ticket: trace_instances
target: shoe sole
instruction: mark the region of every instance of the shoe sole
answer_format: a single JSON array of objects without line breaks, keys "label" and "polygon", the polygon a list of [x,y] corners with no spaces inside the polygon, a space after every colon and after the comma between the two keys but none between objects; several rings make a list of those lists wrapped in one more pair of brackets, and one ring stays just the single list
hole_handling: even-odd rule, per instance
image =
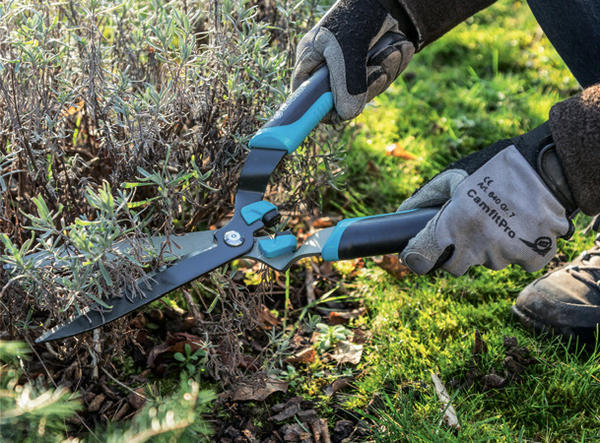
[{"label": "shoe sole", "polygon": [[592,344],[596,341],[594,335],[595,330],[589,329],[575,330],[569,327],[558,327],[550,326],[538,320],[533,316],[529,315],[524,311],[519,309],[516,305],[513,305],[511,309],[512,314],[516,317],[525,328],[538,335],[545,336],[560,336],[568,341],[570,339],[575,340],[579,339],[583,343],[587,343]]},{"label": "shoe sole", "polygon": [[531,316],[527,315],[524,311],[520,310],[516,305],[513,305],[511,309],[512,314],[516,317],[525,328],[534,333],[542,335],[556,335],[554,334],[564,335],[562,331],[559,331],[537,320]]}]

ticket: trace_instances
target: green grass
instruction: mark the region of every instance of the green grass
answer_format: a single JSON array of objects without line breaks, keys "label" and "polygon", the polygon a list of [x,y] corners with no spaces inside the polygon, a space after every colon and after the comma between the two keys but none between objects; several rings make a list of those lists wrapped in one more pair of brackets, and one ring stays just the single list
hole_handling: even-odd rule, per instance
[{"label": "green grass", "polygon": [[[360,365],[363,376],[356,382],[358,391],[346,400],[348,408],[362,408],[378,392],[382,402],[368,414],[379,425],[375,433],[380,441],[423,440],[491,440],[579,441],[600,439],[600,355],[579,354],[557,341],[533,336],[510,316],[510,308],[520,290],[543,272],[528,274],[516,266],[499,272],[475,269],[459,279],[442,272],[398,281],[370,263],[361,273],[358,290],[370,312],[367,324],[374,336]],[[349,216],[393,211],[403,199],[453,161],[498,140],[519,135],[546,121],[551,105],[577,92],[577,84],[536,24],[525,3],[505,1],[477,15],[417,55],[405,75],[346,129],[347,163],[346,189],[328,195],[327,204]],[[485,392],[476,387],[464,390],[450,389],[462,427],[457,434],[439,426],[440,411],[430,379],[430,371],[438,372],[445,383],[466,373],[476,329],[481,332],[490,349],[481,362],[483,370],[502,369],[504,336],[516,336],[520,345],[527,346],[539,362],[531,365],[518,383]],[[562,242],[560,250],[570,258],[592,244],[593,237],[579,231],[570,242]],[[409,160],[385,156],[385,146],[398,141],[417,158]],[[421,382],[427,383],[418,398],[400,388]],[[576,224],[582,228],[590,219],[580,216]]]}]

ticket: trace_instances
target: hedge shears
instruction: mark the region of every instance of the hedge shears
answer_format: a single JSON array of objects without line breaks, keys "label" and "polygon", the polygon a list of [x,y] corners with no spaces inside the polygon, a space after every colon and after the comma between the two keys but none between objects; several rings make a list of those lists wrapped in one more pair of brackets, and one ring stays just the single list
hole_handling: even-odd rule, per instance
[{"label": "hedge shears", "polygon": [[[327,66],[322,66],[290,96],[269,121],[249,141],[250,151],[240,174],[233,217],[227,225],[219,229],[190,233],[173,237],[177,259],[165,269],[150,274],[140,280],[137,292],[142,292],[134,297],[125,288],[120,296],[104,300],[110,311],[93,305],[66,322],[53,328],[38,338],[37,343],[67,338],[99,327],[115,320],[151,302],[213,270],[238,258],[248,258],[257,260],[279,271],[285,270],[295,262],[306,257],[315,256],[327,261],[333,261],[400,252],[412,237],[416,235],[437,212],[440,208],[425,208],[382,215],[344,219],[334,226],[317,231],[298,247],[296,237],[287,231],[274,236],[256,236],[262,228],[274,226],[279,217],[278,207],[262,199],[270,176],[285,155],[293,153],[315,127],[334,107]],[[378,45],[388,43],[383,38]]]}]

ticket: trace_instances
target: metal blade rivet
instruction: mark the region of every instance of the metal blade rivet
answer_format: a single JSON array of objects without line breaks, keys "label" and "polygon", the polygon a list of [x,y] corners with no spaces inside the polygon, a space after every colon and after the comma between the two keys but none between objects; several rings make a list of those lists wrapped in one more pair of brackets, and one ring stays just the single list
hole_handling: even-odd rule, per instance
[{"label": "metal blade rivet", "polygon": [[229,230],[231,231],[227,231],[224,235],[224,240],[226,244],[230,246],[235,247],[242,245],[244,240],[242,236],[239,232],[234,230]]}]

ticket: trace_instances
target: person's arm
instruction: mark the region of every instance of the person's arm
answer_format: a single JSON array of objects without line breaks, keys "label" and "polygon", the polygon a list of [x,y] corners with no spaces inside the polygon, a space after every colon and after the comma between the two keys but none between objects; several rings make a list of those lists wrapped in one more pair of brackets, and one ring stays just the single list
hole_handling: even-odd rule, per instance
[{"label": "person's arm", "polygon": [[594,215],[600,213],[600,84],[585,89],[581,94],[554,105],[550,112],[550,124],[553,138],[570,188],[577,204],[581,211],[589,215]]},{"label": "person's arm", "polygon": [[556,251],[556,238],[570,237],[573,228],[569,220],[579,210],[589,215],[600,214],[600,84],[585,89],[581,94],[559,103],[551,109],[549,121],[525,135],[498,142],[451,165],[421,188],[401,205],[399,210],[443,206],[439,213],[408,244],[401,254],[402,259],[413,271],[422,274],[441,267],[455,275],[462,275],[472,266],[481,265],[497,270],[511,264],[518,264],[530,271],[538,270],[550,261]]},{"label": "person's arm", "polygon": [[[379,0],[382,5],[389,9],[394,17],[401,17],[408,16],[417,35],[412,40],[416,47],[417,51],[440,37],[459,24],[479,11],[493,4],[496,0]],[[411,38],[410,34],[405,32]]]},{"label": "person's arm", "polygon": [[492,269],[500,269],[510,264],[519,264],[529,271],[540,269],[555,255],[557,237],[569,237],[572,231],[569,220],[578,209],[589,215],[600,214],[600,84],[586,88],[581,94],[552,106],[549,122],[525,135],[496,143],[453,164],[421,188],[400,206],[401,210],[443,205],[442,209],[408,245],[401,253],[402,260],[416,273],[426,273],[440,267],[456,275],[463,275],[471,266],[482,265]]},{"label": "person's arm", "polygon": [[[329,69],[331,86],[337,119],[350,120],[361,113],[366,103],[386,89],[406,67],[415,52],[442,35],[478,11],[490,5],[496,0],[338,0],[321,20],[298,43],[294,71],[292,77],[292,90],[298,88],[321,65],[326,63]],[[390,43],[367,61],[367,54],[385,35]]]}]

